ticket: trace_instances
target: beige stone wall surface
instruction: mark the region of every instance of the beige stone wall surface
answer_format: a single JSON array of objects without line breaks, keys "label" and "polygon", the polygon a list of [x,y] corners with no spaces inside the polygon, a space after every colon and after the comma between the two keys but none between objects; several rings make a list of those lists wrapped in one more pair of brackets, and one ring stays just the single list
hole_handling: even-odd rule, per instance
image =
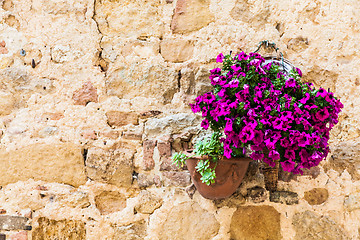
[{"label": "beige stone wall surface", "polygon": [[[0,239],[85,239],[89,240],[110,239],[185,239],[210,239],[214,240],[237,239],[360,239],[360,67],[360,6],[357,0],[85,0],[0,0]],[[273,40],[287,59],[303,71],[304,81],[311,82],[317,87],[331,88],[344,104],[339,123],[332,131],[330,142],[331,153],[326,161],[301,176],[297,176],[281,173],[277,191],[271,193],[265,189],[264,178],[257,163],[252,163],[242,184],[235,194],[228,199],[212,201],[202,198],[191,184],[190,176],[187,170],[175,168],[171,163],[171,154],[190,147],[195,137],[204,134],[199,125],[201,117],[192,113],[188,105],[197,95],[210,91],[209,69],[217,66],[216,57],[220,52],[254,51],[261,40]]]}]

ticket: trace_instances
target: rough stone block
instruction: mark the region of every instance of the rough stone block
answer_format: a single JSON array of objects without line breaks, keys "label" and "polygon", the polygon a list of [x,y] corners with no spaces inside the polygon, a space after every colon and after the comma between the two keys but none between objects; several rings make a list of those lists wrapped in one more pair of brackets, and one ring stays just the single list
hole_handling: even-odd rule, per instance
[{"label": "rough stone block", "polygon": [[[163,157],[161,163],[160,167],[160,171],[169,171],[174,170],[172,171],[180,170],[175,163],[174,165],[173,162],[173,161],[171,157]],[[186,170],[186,165],[185,168]]]},{"label": "rough stone block", "polygon": [[236,1],[235,4],[234,8],[230,11],[230,16],[237,21],[243,22],[245,24],[249,23],[253,27],[257,28],[262,26],[266,24],[270,15],[270,10],[268,5],[264,4],[262,8],[255,12],[248,10],[255,6],[256,8],[255,3],[248,1]]},{"label": "rough stone block", "polygon": [[27,240],[28,238],[28,232],[24,231],[23,231],[13,234],[10,236],[10,240]]},{"label": "rough stone block", "polygon": [[156,144],[156,140],[145,140],[143,143],[143,169],[146,170],[152,170],[155,166],[155,162],[153,158],[153,155]]},{"label": "rough stone block", "polygon": [[153,117],[157,116],[163,112],[156,110],[151,110],[149,111],[141,112],[140,114],[140,118],[144,119]]},{"label": "rough stone block", "polygon": [[171,149],[171,145],[170,141],[159,141],[157,143],[157,147],[161,158],[162,157],[171,157],[172,154]]},{"label": "rough stone block", "polygon": [[348,211],[353,211],[359,209],[360,209],[360,194],[358,193],[353,193],[355,194],[350,194],[350,195],[345,197],[344,204],[345,209]]},{"label": "rough stone block", "polygon": [[188,172],[181,172],[169,171],[165,171],[167,172],[162,172],[162,174],[165,178],[164,185],[167,186],[180,186],[185,187],[191,184],[191,180],[190,173]]},{"label": "rough stone block", "polygon": [[317,239],[340,240],[348,240],[350,239],[344,231],[339,225],[339,224],[334,221],[327,216],[323,215],[319,215],[313,212],[309,211],[298,213],[294,215],[292,223],[296,233],[294,240],[310,240]]},{"label": "rough stone block", "polygon": [[137,203],[135,207],[135,211],[138,212],[146,214],[151,214],[162,205],[163,201],[162,198],[159,197],[147,191],[141,191],[139,195],[138,194],[138,199]]},{"label": "rough stone block", "polygon": [[189,134],[196,134],[199,130],[197,127],[200,122],[194,114],[179,113],[179,114],[170,115],[162,118],[153,118],[148,120],[145,125],[145,135],[148,137],[158,137],[160,132],[163,135],[169,135],[178,134],[186,132],[189,132]]},{"label": "rough stone block", "polygon": [[158,37],[162,36],[164,23],[161,20],[161,11],[162,9],[160,0],[147,1],[145,2],[140,0],[130,1],[97,1],[95,3],[95,11],[96,15],[94,17],[102,34],[109,36],[121,36],[138,38],[154,36]]},{"label": "rough stone block", "polygon": [[324,188],[315,188],[311,190],[304,192],[304,199],[311,205],[319,205],[323,203],[328,199],[329,195],[328,190]]},{"label": "rough stone block", "polygon": [[193,69],[191,68],[182,68],[180,74],[181,74],[180,83],[180,90],[186,94],[194,94],[195,86],[196,82],[195,81],[195,74]]},{"label": "rough stone block", "polygon": [[0,91],[0,116],[2,116],[10,114],[15,107],[15,102],[16,102],[12,94],[10,93],[6,93],[2,91]]},{"label": "rough stone block", "polygon": [[115,185],[119,187],[130,187],[132,183],[133,163],[133,159],[135,152],[135,146],[132,145],[125,142],[121,142],[112,149],[92,148],[88,149],[87,157],[85,162],[86,166],[86,173],[89,178],[96,181],[104,182]]},{"label": "rough stone block", "polygon": [[275,240],[279,240],[283,238],[281,238],[280,217],[280,213],[276,211],[274,207],[268,206],[245,206],[237,209],[232,216],[230,230],[231,235],[231,239],[236,240],[256,240],[260,239]]},{"label": "rough stone block", "polygon": [[1,215],[0,218],[0,230],[31,230],[31,226],[28,223],[29,219],[24,217],[17,216]]},{"label": "rough stone block", "polygon": [[267,198],[267,192],[264,188],[260,187],[255,187],[248,189],[248,193],[247,196],[249,200],[255,203],[259,203],[264,202]]},{"label": "rough stone block", "polygon": [[146,222],[143,220],[139,220],[141,221],[138,221],[129,225],[125,226],[114,227],[115,232],[112,239],[131,240],[141,240],[145,238],[146,236]]},{"label": "rough stone block", "polygon": [[0,150],[0,158],[1,162],[0,167],[0,171],[7,174],[2,174],[0,177],[0,185],[4,185],[15,182],[28,180],[30,178],[37,180],[41,180],[49,182],[56,182],[68,184],[76,187],[80,185],[85,184],[86,180],[83,155],[81,147],[75,144],[71,143],[41,144],[40,143],[22,147],[21,149],[8,151],[4,150]]},{"label": "rough stone block", "polygon": [[90,81],[83,84],[82,88],[81,88],[77,90],[73,93],[73,99],[76,105],[85,105],[90,102],[98,102],[98,97],[97,90]]},{"label": "rough stone block", "polygon": [[226,206],[232,208],[236,208],[240,206],[245,204],[246,200],[243,195],[239,192],[235,192],[234,194],[227,198],[219,200],[214,200],[215,205],[219,208]]},{"label": "rough stone block", "polygon": [[187,61],[191,59],[193,55],[194,51],[194,42],[189,40],[173,39],[165,39],[160,43],[161,54],[166,61],[168,61],[178,63]]},{"label": "rough stone block", "polygon": [[161,171],[178,170],[177,166],[174,163],[173,165],[173,161],[171,157],[172,156],[171,147],[171,142],[169,141],[158,141],[157,146],[157,148],[159,152],[161,161],[160,168]]},{"label": "rough stone block", "polygon": [[209,7],[210,3],[210,0],[177,0],[176,6],[171,24],[171,28],[174,33],[186,33],[198,30],[206,26],[211,22],[214,21],[214,15],[210,11]]},{"label": "rough stone block", "polygon": [[112,127],[119,127],[124,126],[130,124],[137,125],[138,123],[138,114],[133,112],[128,112],[114,111],[110,111],[106,113],[106,115],[108,120],[108,124]]},{"label": "rough stone block", "polygon": [[[159,228],[159,232],[158,236],[160,240],[181,239],[192,239],[194,240],[211,239],[218,233],[220,225],[214,216],[214,215],[206,211],[200,207],[200,205],[194,202],[185,202],[172,207],[168,212],[167,217],[165,221]],[[182,226],[189,226],[185,227]]]},{"label": "rough stone block", "polygon": [[284,191],[273,191],[275,192],[270,192],[270,201],[273,202],[289,205],[298,204],[298,194],[294,192]]},{"label": "rough stone block", "polygon": [[77,240],[82,239],[86,239],[86,232],[85,223],[81,221],[75,220],[58,220],[60,221],[50,219],[43,217],[39,217],[38,222],[39,226],[32,231],[32,240],[40,240],[49,239],[53,240],[58,239]]},{"label": "rough stone block", "polygon": [[109,191],[105,191],[95,197],[95,202],[96,206],[102,214],[106,215],[107,214],[123,210],[126,206],[126,197],[120,193],[119,192]]},{"label": "rough stone block", "polygon": [[351,141],[342,142],[334,147],[332,150],[332,155],[325,164],[324,167],[325,170],[333,169],[340,173],[342,173],[346,169],[350,174],[354,180],[360,180],[360,174],[356,167],[360,162],[360,142],[355,140]]},{"label": "rough stone block", "polygon": [[[153,64],[150,62],[142,62],[138,63],[130,63],[118,64],[119,66],[107,76],[106,85],[107,95],[115,96],[122,98],[132,99],[136,97],[143,97],[155,99],[161,103],[166,104],[171,102],[175,93],[179,92],[178,81],[178,72],[173,68],[166,66],[157,64]],[[145,108],[140,111],[146,110]]]},{"label": "rough stone block", "polygon": [[140,173],[139,173],[137,177],[138,186],[141,188],[145,188],[150,186],[154,184],[154,181],[152,177],[146,174]]}]

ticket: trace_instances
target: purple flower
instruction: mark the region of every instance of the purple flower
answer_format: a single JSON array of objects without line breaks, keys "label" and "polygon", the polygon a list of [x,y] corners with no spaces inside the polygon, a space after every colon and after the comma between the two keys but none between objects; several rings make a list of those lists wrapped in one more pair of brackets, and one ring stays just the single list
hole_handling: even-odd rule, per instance
[{"label": "purple flower", "polygon": [[239,81],[236,79],[233,80],[229,82],[229,87],[232,88],[237,88],[239,85]]},{"label": "purple flower", "polygon": [[298,143],[298,146],[303,147],[307,147],[305,146],[310,145],[310,143],[308,139],[310,138],[310,135],[305,133],[303,133],[298,137],[296,139]]},{"label": "purple flower", "polygon": [[208,114],[208,108],[207,107],[203,107],[202,110],[202,117],[206,117]]},{"label": "purple flower", "polygon": [[316,166],[319,164],[323,157],[320,153],[321,152],[316,151],[314,152],[313,153],[310,158],[311,160],[314,164]]},{"label": "purple flower", "polygon": [[191,104],[190,102],[189,106],[190,104],[191,110],[195,113],[202,111],[201,110],[200,106],[197,104]]},{"label": "purple flower", "polygon": [[315,114],[316,120],[323,122],[324,121],[328,119],[330,115],[327,109],[328,108],[325,108],[319,111]]},{"label": "purple flower", "polygon": [[301,102],[299,103],[306,104],[307,100],[311,99],[310,98],[310,94],[309,93],[305,93],[305,98],[303,98],[299,101]]},{"label": "purple flower", "polygon": [[224,130],[225,133],[231,133],[233,130],[233,121],[231,119],[227,118],[225,118],[226,122],[226,124]]},{"label": "purple flower", "polygon": [[324,88],[320,88],[316,96],[317,97],[321,96],[321,97],[325,98],[328,94],[328,93]]},{"label": "purple flower", "polygon": [[274,161],[281,159],[280,158],[280,154],[275,150],[273,150],[269,152],[269,158]]},{"label": "purple flower", "polygon": [[226,89],[224,88],[223,88],[219,91],[218,96],[222,98],[225,97],[226,93]]},{"label": "purple flower", "polygon": [[245,143],[252,140],[253,139],[255,135],[254,130],[251,126],[247,125],[249,126],[245,126],[242,130],[239,135],[242,142]]},{"label": "purple flower", "polygon": [[231,141],[229,139],[225,139],[224,143],[223,141],[224,147],[224,156],[229,159],[230,158],[231,158],[232,149],[230,147]]},{"label": "purple flower", "polygon": [[209,122],[208,119],[204,119],[201,124],[201,127],[205,129],[206,130],[207,130],[209,126]]},{"label": "purple flower", "polygon": [[302,73],[300,69],[299,68],[295,68],[299,76],[302,77]]},{"label": "purple flower", "polygon": [[224,55],[221,53],[217,56],[216,61],[218,63],[222,63],[224,58]]},{"label": "purple flower", "polygon": [[287,149],[286,148],[284,157],[288,159],[288,160],[292,160],[295,159],[295,152],[296,151]]},{"label": "purple flower", "polygon": [[285,148],[287,148],[290,144],[289,140],[287,139],[289,138],[282,138],[280,141],[280,145]]},{"label": "purple flower", "polygon": [[231,65],[231,69],[235,72],[241,71],[242,70],[241,66],[237,65],[233,65],[232,67]]},{"label": "purple flower", "polygon": [[244,85],[243,89],[244,87],[243,94],[249,94],[249,85],[248,84],[244,84]]},{"label": "purple flower", "polygon": [[264,141],[263,137],[264,139],[264,135],[263,131],[259,130],[254,130],[254,136],[252,140],[255,145],[259,145]]},{"label": "purple flower", "polygon": [[300,153],[298,154],[300,154],[301,162],[307,162],[309,157],[309,155],[308,153],[305,149],[301,149]]},{"label": "purple flower", "polygon": [[209,73],[214,74],[220,74],[221,72],[221,68],[215,68],[209,71],[211,72]]},{"label": "purple flower", "polygon": [[262,160],[264,158],[264,154],[260,153],[254,152],[250,155],[250,159],[251,158],[254,160]]},{"label": "purple flower", "polygon": [[293,88],[297,87],[297,82],[294,80],[296,79],[290,78],[286,80],[285,85],[286,88]]},{"label": "purple flower", "polygon": [[281,165],[284,171],[291,172],[294,170],[295,166],[295,162],[291,161],[292,160],[288,160],[280,163],[282,164]]}]

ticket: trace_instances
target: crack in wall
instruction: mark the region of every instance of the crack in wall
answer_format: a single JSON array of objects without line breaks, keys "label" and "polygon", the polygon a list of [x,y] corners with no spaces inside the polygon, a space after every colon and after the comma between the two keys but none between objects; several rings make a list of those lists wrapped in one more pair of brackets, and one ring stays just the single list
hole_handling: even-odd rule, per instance
[{"label": "crack in wall", "polygon": [[102,57],[103,50],[105,50],[101,47],[101,43],[102,41],[104,36],[100,29],[99,24],[96,19],[96,4],[97,0],[94,0],[93,7],[93,14],[92,18],[96,25],[98,32],[101,36],[99,43],[99,48],[101,49],[98,54],[98,58],[97,67],[98,65],[103,73],[104,73],[105,77],[107,76],[107,72],[108,66],[109,63]]}]

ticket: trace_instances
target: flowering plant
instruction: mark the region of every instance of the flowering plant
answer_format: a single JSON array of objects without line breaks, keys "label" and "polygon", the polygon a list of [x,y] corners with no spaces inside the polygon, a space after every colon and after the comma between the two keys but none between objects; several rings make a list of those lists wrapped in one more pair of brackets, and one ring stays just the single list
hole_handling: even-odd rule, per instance
[{"label": "flowering plant", "polygon": [[254,160],[261,160],[274,168],[276,161],[280,161],[282,168],[286,171],[296,174],[302,173],[302,169],[317,166],[321,160],[325,159],[329,151],[328,143],[330,130],[338,121],[338,115],[343,105],[332,93],[322,88],[318,90],[313,87],[311,83],[304,83],[300,81],[302,74],[299,68],[291,70],[289,74],[281,70],[281,65],[273,62],[266,63],[265,59],[258,53],[246,54],[242,52],[234,56],[219,54],[216,61],[224,64],[222,69],[216,68],[211,70],[210,80],[214,90],[197,97],[194,104],[191,104],[191,108],[194,113],[201,112],[204,119],[201,125],[205,130],[210,127],[216,132],[223,131],[224,135],[220,140],[223,144],[223,155],[228,158],[245,155],[248,148],[252,150],[250,157]]},{"label": "flowering plant", "polygon": [[[273,168],[278,160],[284,170],[296,174],[302,174],[302,169],[308,169],[318,165],[327,155],[329,151],[328,141],[330,131],[338,121],[338,115],[343,105],[331,92],[321,88],[317,90],[309,83],[301,83],[302,74],[299,68],[294,68],[287,72],[279,62],[267,61],[258,53],[252,53],[246,54],[242,52],[234,56],[219,54],[216,61],[222,63],[223,67],[210,70],[210,79],[214,90],[197,97],[194,104],[190,104],[193,113],[201,112],[203,119],[201,126],[205,129],[211,128],[217,135],[217,144],[221,149],[216,152],[228,158],[248,156],[254,160],[263,161]],[[213,161],[217,161],[220,157],[212,157]]]}]

